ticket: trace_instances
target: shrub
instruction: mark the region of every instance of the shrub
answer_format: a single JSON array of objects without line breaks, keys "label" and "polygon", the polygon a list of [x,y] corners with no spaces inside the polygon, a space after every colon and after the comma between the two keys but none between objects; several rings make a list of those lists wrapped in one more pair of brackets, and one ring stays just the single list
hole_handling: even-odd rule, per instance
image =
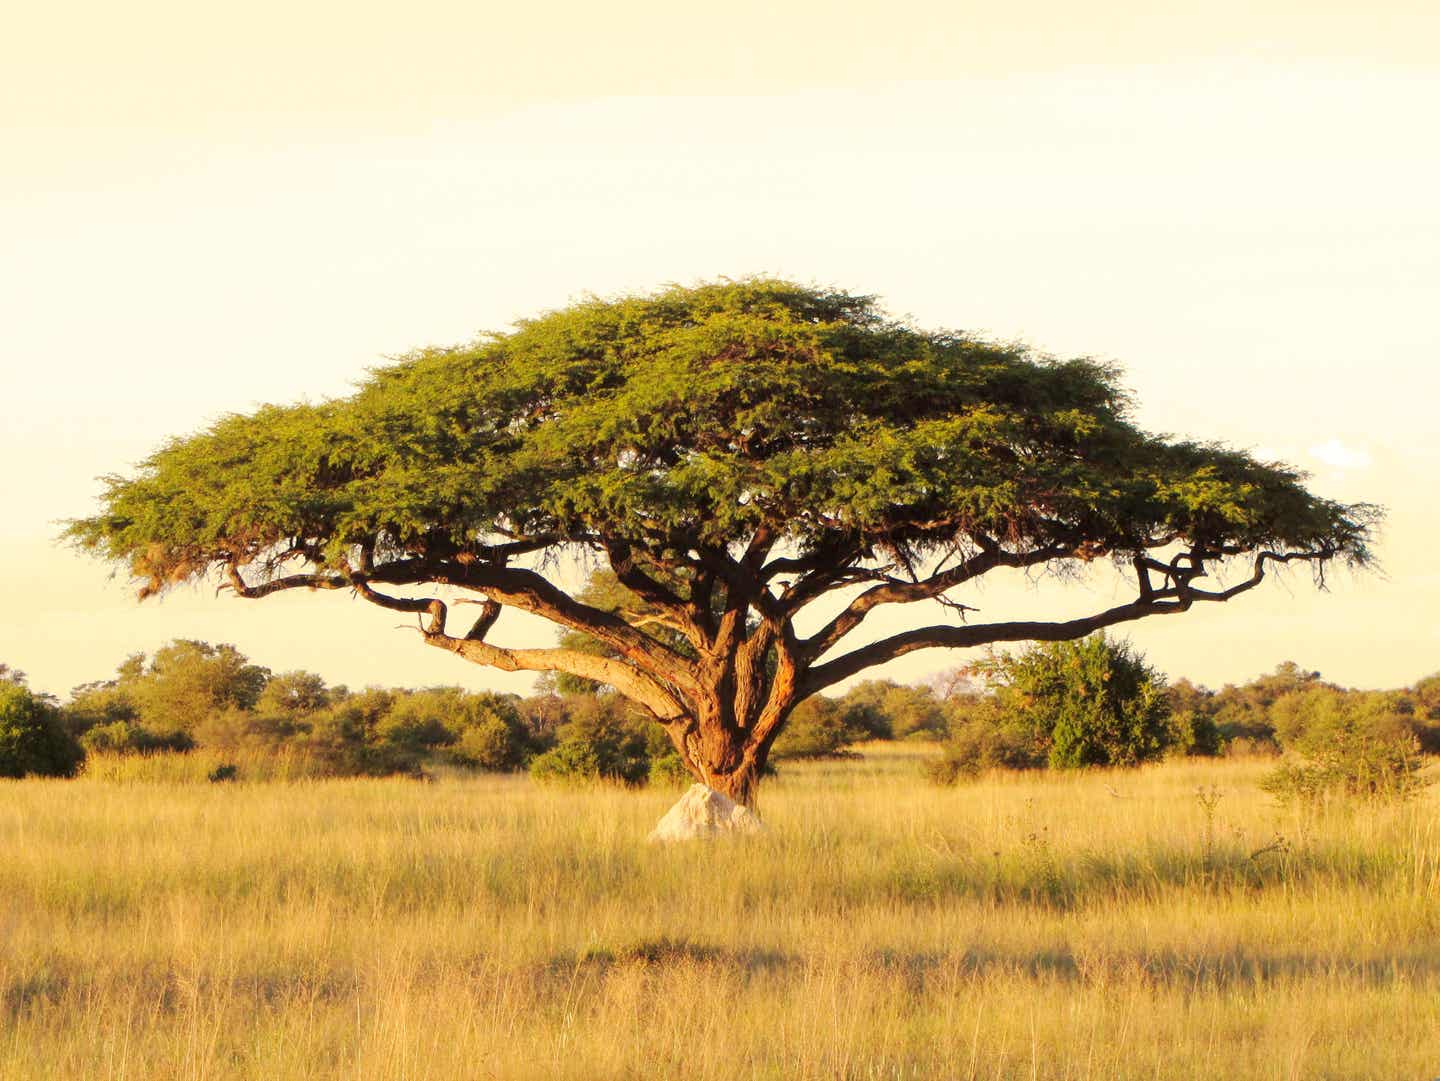
[{"label": "shrub", "polygon": [[1182,678],[1168,684],[1165,693],[1169,708],[1169,753],[1186,756],[1215,756],[1221,753],[1225,742],[1216,719],[1218,709],[1217,696],[1207,689]]},{"label": "shrub", "polygon": [[648,774],[649,783],[660,787],[677,788],[687,787],[696,782],[694,777],[686,767],[678,754],[672,751],[651,758]]},{"label": "shrub", "polygon": [[857,734],[857,739],[941,738],[945,730],[945,713],[931,688],[901,685],[890,680],[872,680],[859,683],[837,701],[845,726]]},{"label": "shrub", "polygon": [[70,701],[60,709],[62,722],[73,735],[80,737],[94,728],[119,722],[139,723],[139,708],[127,690],[110,681],[84,684],[72,690]]},{"label": "shrub", "polygon": [[79,740],[86,751],[94,753],[121,754],[183,753],[194,749],[196,742],[188,733],[177,731],[156,733],[141,725],[126,721],[116,721],[106,724],[98,724],[89,728]]},{"label": "shrub", "polygon": [[933,783],[954,784],[993,769],[1027,769],[1043,767],[1046,763],[1046,748],[1033,726],[1005,716],[998,703],[992,698],[985,698],[968,704],[963,714],[955,717],[942,756],[927,763],[926,774]]},{"label": "shrub", "polygon": [[449,726],[459,734],[452,744],[445,749],[445,756],[458,765],[484,770],[507,771],[522,768],[538,748],[535,739],[519,711],[516,700],[511,697],[488,693],[466,695],[457,702],[448,720]]},{"label": "shrub", "polygon": [[1284,801],[1309,801],[1328,795],[1404,798],[1420,791],[1429,780],[1421,775],[1424,764],[1419,744],[1405,716],[1395,711],[1387,696],[1318,690],[1306,693],[1306,710],[1297,710],[1287,746],[1300,760],[1283,763],[1262,782],[1262,787]]},{"label": "shrub", "polygon": [[816,695],[801,702],[794,710],[773,746],[772,755],[777,758],[815,758],[844,756],[849,745],[872,736],[872,731],[852,724],[846,711],[838,701],[821,695]]},{"label": "shrub", "polygon": [[313,715],[304,746],[326,772],[344,776],[385,774],[412,771],[420,765],[418,754],[402,746],[377,740],[375,736],[376,725],[393,696],[383,692],[365,693],[344,700]]},{"label": "shrub", "polygon": [[1170,753],[1182,756],[1218,756],[1222,748],[1221,734],[1212,716],[1203,712],[1191,710],[1170,712],[1167,728],[1166,742]]},{"label": "shrub", "polygon": [[56,707],[18,682],[0,679],[0,777],[20,778],[29,775],[52,776],[72,776],[83,762],[84,751],[62,725]]},{"label": "shrub", "polygon": [[1164,678],[1125,643],[1112,642],[1102,632],[1079,641],[1037,644],[1014,656],[996,655],[976,666],[995,688],[1001,728],[1029,728],[1036,745],[1044,745],[1049,766],[1060,768],[1133,765],[1160,757],[1172,737],[1169,727],[1170,710]]},{"label": "shrub", "polygon": [[570,782],[611,781],[632,785],[642,784],[649,779],[650,762],[638,737],[628,736],[617,740],[606,737],[587,739],[572,738],[563,740],[549,751],[535,758],[530,764],[529,773],[538,780]]},{"label": "shrub", "polygon": [[539,781],[582,782],[601,780],[640,786],[648,780],[651,762],[651,754],[643,721],[631,715],[627,706],[613,694],[599,696],[567,696],[567,704],[577,707],[569,721],[560,728],[558,745],[530,761],[529,772]]}]

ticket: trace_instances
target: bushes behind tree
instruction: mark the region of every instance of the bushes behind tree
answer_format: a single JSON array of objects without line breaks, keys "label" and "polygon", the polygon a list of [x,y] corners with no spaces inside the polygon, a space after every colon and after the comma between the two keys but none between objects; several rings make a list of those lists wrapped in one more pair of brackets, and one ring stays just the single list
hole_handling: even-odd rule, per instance
[{"label": "bushes behind tree", "polygon": [[1291,756],[1262,782],[1263,787],[1283,800],[1313,801],[1329,795],[1404,798],[1419,792],[1429,780],[1422,775],[1424,763],[1413,713],[1407,709],[1404,698],[1391,692],[1346,692],[1330,687],[1317,687],[1276,701],[1277,732]]},{"label": "bushes behind tree", "polygon": [[84,752],[74,738],[64,727],[54,704],[43,696],[34,693],[17,679],[0,679],[0,777],[19,778],[31,775],[61,777],[72,776],[83,760]]},{"label": "bushes behind tree", "polygon": [[[1098,635],[1080,642],[1043,645],[939,677],[929,686],[906,686],[887,680],[862,681],[839,698],[815,696],[799,704],[772,751],[774,759],[839,756],[861,740],[945,737],[944,754],[930,766],[935,780],[948,783],[989,770],[1136,764],[1160,755],[1285,754],[1276,792],[1411,790],[1419,775],[1420,753],[1440,753],[1440,673],[1399,691],[1347,691],[1290,662],[1246,684],[1211,691],[1182,678],[1168,684],[1129,647]],[[182,753],[195,748],[247,758],[276,752],[308,773],[339,775],[411,774],[441,768],[504,771],[532,768],[538,778],[684,785],[692,778],[660,728],[613,692],[546,681],[529,697],[441,687],[418,690],[330,687],[313,672],[270,673],[229,646],[180,640],[155,653],[128,657],[111,680],[78,686],[64,707],[25,688],[23,675],[0,663],[0,691],[6,692],[0,775],[74,772],[85,751],[106,756]]]},{"label": "bushes behind tree", "polygon": [[[569,719],[559,727],[556,745],[530,763],[530,774],[537,779],[549,782],[574,783],[605,781],[629,785],[639,785],[648,782],[653,771],[663,777],[668,769],[673,776],[675,766],[685,770],[661,729],[641,716],[629,702],[615,693],[578,694],[564,696]],[[656,767],[667,758],[673,759],[674,763]]]},{"label": "bushes behind tree", "polygon": [[972,709],[970,717],[953,727],[944,760],[931,771],[935,780],[950,781],[997,766],[1009,768],[1112,766],[1130,766],[1159,758],[1175,740],[1165,680],[1131,648],[1100,633],[1078,641],[1037,644],[1016,654],[995,654],[974,667],[994,692],[988,701]]}]

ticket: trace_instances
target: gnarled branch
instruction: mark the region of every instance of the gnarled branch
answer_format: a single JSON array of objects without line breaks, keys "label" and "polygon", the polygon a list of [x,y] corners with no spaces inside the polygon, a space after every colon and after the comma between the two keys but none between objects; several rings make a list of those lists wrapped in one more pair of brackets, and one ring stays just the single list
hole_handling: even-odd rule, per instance
[{"label": "gnarled branch", "polygon": [[964,648],[1003,642],[1026,641],[1060,641],[1080,638],[1103,628],[1153,615],[1170,614],[1187,611],[1195,601],[1223,602],[1258,585],[1265,576],[1267,562],[1284,563],[1295,561],[1324,561],[1334,555],[1329,549],[1280,553],[1264,551],[1257,554],[1250,577],[1222,591],[1197,590],[1188,583],[1200,570],[1181,576],[1168,588],[1155,589],[1142,582],[1140,595],[1136,600],[1084,617],[1057,622],[1018,621],[960,626],[932,626],[903,632],[856,649],[836,659],[811,668],[801,685],[802,694],[812,694],[871,667],[921,649],[940,647]]}]

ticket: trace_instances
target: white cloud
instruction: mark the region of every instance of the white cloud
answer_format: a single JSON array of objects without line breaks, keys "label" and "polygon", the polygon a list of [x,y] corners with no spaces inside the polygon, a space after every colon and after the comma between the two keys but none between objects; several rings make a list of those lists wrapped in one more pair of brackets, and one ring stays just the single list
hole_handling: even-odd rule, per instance
[{"label": "white cloud", "polygon": [[1371,456],[1367,451],[1347,446],[1335,437],[1327,441],[1310,447],[1308,451],[1310,456],[1333,468],[1343,470],[1365,468],[1371,463]]}]

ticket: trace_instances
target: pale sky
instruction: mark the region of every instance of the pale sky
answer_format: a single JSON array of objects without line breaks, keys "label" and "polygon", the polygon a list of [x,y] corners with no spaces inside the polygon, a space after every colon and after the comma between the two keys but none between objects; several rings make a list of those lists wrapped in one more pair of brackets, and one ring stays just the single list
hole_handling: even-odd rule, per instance
[{"label": "pale sky", "polygon": [[[1218,686],[1296,660],[1350,686],[1401,686],[1440,668],[1440,572],[1433,570],[1440,298],[1439,6],[1429,3],[1143,4],[733,3],[717,8],[618,0],[608,5],[254,4],[235,9],[141,0],[130,5],[48,4],[8,16],[0,50],[0,356],[6,393],[0,430],[0,658],[57,695],[177,636],[230,642],[274,670],[303,667],[352,685],[450,682],[524,690],[529,684],[423,648],[387,613],[341,596],[276,597],[252,604],[196,589],[137,606],[129,584],[53,542],[58,520],[92,512],[100,473],[124,471],[164,439],[261,402],[340,395],[372,365],[418,345],[456,342],[579,297],[764,272],[871,293],[924,327],[955,327],[1122,363],[1146,428],[1250,447],[1310,470],[1318,493],[1388,505],[1381,574],[1336,577],[1327,595],[1300,576],[1180,617],[1134,623],[1122,631],[1162,669]],[[1100,578],[1088,590],[1004,582],[963,598],[989,618],[1073,614],[1121,596]],[[966,661],[966,655],[932,651],[907,656],[881,673],[909,680]],[[500,642],[543,641],[543,631],[516,618],[496,633]],[[920,618],[910,607],[881,628]]]}]

